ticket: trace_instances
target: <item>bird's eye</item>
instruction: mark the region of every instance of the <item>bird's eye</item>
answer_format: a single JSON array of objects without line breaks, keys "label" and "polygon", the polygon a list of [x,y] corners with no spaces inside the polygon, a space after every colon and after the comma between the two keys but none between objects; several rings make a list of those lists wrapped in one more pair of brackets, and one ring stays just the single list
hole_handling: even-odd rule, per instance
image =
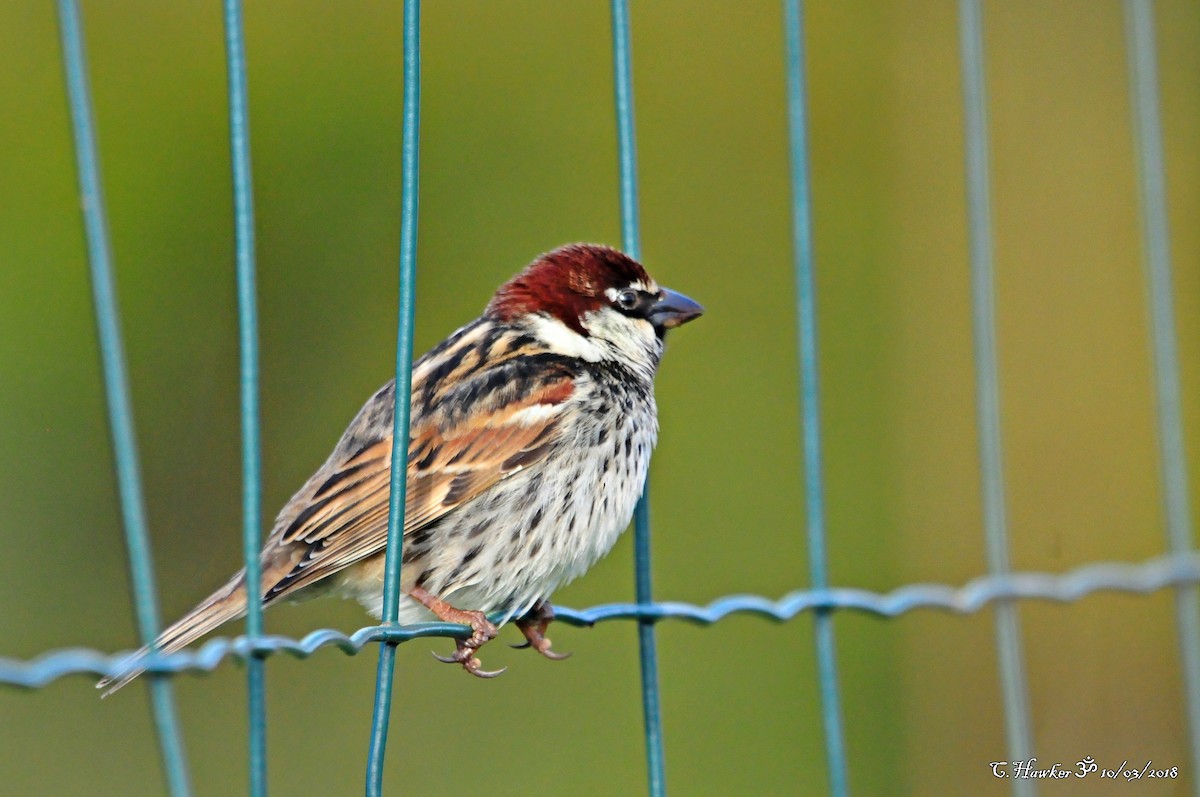
[{"label": "bird's eye", "polygon": [[627,290],[620,293],[617,297],[617,302],[620,307],[625,310],[631,310],[635,308],[639,301],[639,296],[637,292],[632,290]]}]

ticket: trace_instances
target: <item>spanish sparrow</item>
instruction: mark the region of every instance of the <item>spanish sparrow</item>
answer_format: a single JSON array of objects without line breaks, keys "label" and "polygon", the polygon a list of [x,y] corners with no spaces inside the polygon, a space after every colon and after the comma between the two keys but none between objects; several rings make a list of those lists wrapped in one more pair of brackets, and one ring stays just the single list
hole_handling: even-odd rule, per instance
[{"label": "spanish sparrow", "polygon": [[[578,244],[547,252],[497,290],[482,316],[455,332],[414,363],[399,620],[404,625],[434,619],[470,625],[474,633],[448,659],[483,677],[475,651],[498,632],[485,615],[498,614],[500,626],[514,617],[532,648],[555,659],[544,629],[553,616],[548,600],[555,589],[577,577],[608,552],[629,523],[645,479],[658,428],[653,385],[666,330],[698,317],[703,309],[689,298],[658,286],[637,261],[609,247]],[[376,618],[381,614],[395,387],[391,381],[371,397],[349,426],[328,459],[280,511],[261,554],[262,580],[257,593],[264,606],[330,593],[359,600]],[[244,616],[247,599],[243,572],[158,636],[153,648],[166,653],[177,651],[229,620]],[[139,674],[135,672],[97,684],[111,693]]]}]

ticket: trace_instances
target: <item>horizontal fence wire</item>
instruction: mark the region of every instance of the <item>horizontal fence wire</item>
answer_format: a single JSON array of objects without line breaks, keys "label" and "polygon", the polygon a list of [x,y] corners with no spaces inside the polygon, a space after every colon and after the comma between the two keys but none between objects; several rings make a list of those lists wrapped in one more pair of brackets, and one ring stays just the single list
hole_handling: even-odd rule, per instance
[{"label": "horizontal fence wire", "polygon": [[[975,614],[1001,601],[1040,600],[1068,604],[1095,594],[1147,595],[1167,588],[1191,587],[1200,584],[1200,551],[1160,556],[1140,563],[1110,562],[1088,564],[1064,573],[1024,571],[978,577],[960,587],[931,583],[906,585],[884,594],[850,587],[794,591],[777,600],[755,595],[730,595],[705,605],[674,602],[604,604],[581,610],[555,606],[556,621],[583,628],[608,621],[684,621],[707,627],[741,614],[779,622],[789,621],[805,613],[820,610],[851,610],[884,618],[896,618],[918,610],[937,610],[959,615]],[[298,640],[269,634],[253,641],[246,637],[213,639],[195,649],[168,654],[152,654],[137,664],[148,672],[167,673],[213,670],[228,658],[244,659],[254,654],[271,655],[282,653],[305,659],[321,648],[332,647],[352,656],[374,642],[402,643],[415,639],[435,637],[467,638],[470,628],[452,623],[428,623],[408,626],[368,626],[348,635],[333,629],[319,629]],[[0,683],[35,689],[68,675],[121,676],[129,667],[129,652],[106,654],[86,649],[63,649],[25,661],[0,657]]]},{"label": "horizontal fence wire", "polygon": [[[103,200],[81,19],[75,0],[59,0],[58,15],[93,294],[95,317],[115,469],[139,639],[148,646],[158,634],[160,623],[143,496],[129,384],[119,320],[111,252]],[[189,795],[191,791],[171,682],[155,675],[147,682],[168,790],[173,796]]]}]

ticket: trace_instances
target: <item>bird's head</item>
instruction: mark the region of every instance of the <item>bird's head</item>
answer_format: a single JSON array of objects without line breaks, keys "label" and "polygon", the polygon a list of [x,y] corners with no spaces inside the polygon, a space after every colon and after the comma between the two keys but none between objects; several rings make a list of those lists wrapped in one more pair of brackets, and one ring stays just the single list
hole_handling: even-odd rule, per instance
[{"label": "bird's head", "polygon": [[658,286],[638,262],[614,248],[592,244],[566,245],[543,255],[498,289],[487,309],[487,315],[505,322],[529,324],[552,347],[587,360],[622,359],[641,365],[649,359],[651,368],[657,364],[666,330],[681,325],[701,315],[704,308],[686,296]]}]

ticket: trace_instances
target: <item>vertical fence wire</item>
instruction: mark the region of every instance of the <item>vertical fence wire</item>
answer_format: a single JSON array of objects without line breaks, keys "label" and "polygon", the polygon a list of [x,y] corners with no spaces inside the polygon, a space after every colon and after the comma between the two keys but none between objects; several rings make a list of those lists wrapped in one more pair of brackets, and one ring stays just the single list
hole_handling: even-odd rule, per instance
[{"label": "vertical fence wire", "polygon": [[[641,259],[635,125],[632,77],[630,20],[628,0],[612,0],[611,7],[613,45],[614,97],[617,127],[622,243],[626,252],[637,261]],[[666,794],[664,750],[658,677],[657,650],[653,620],[645,618],[639,620],[638,628],[645,743],[648,774],[648,791],[651,797],[661,797]],[[651,543],[649,481],[648,477],[635,511],[635,594],[639,606],[652,603]]]},{"label": "vertical fence wire", "polygon": [[[119,323],[106,219],[103,204],[81,21],[75,0],[58,0],[58,14],[79,181],[106,400],[139,637],[144,645],[152,643],[159,629],[159,615],[142,490],[125,357]],[[171,685],[167,676],[151,674],[149,684],[153,714],[169,793],[187,796],[191,791]]]},{"label": "vertical fence wire", "polygon": [[[402,132],[402,182],[397,351],[387,540],[383,594],[383,624],[392,626],[398,621],[402,548],[407,480],[407,459],[409,434],[417,240],[420,88],[420,0],[404,0],[403,52],[404,86]],[[366,796],[381,796],[394,680],[395,641],[381,642],[366,775]]]},{"label": "vertical fence wire", "polygon": [[[800,0],[784,0],[784,5],[790,156],[792,175],[792,206],[797,312],[797,328],[800,369],[807,532],[811,586],[812,590],[825,590],[828,584],[819,394],[819,384],[814,271],[814,250],[811,222],[811,194],[808,149],[807,91],[804,57],[803,11]],[[836,797],[848,795],[849,789],[832,612],[826,608],[814,611],[814,630],[830,792]]]},{"label": "vertical fence wire", "polygon": [[[1179,365],[1174,319],[1171,255],[1166,205],[1166,183],[1157,70],[1153,7],[1149,0],[1126,0],[1124,5],[1132,106],[1138,167],[1144,256],[1149,297],[1160,456],[1168,541],[1170,552],[1183,555],[1192,550],[1192,523],[1182,417]],[[1183,670],[1189,728],[1194,793],[1200,795],[1200,595],[1195,585],[1179,586],[1175,592],[1176,619]]]},{"label": "vertical fence wire", "polygon": [[[965,134],[974,353],[976,368],[976,393],[985,534],[989,573],[1004,576],[1010,572],[1001,440],[990,197],[982,9],[980,0],[960,0],[960,36],[965,116]],[[1028,694],[1017,605],[1007,601],[996,604],[996,640],[1003,694],[1008,754],[1012,761],[1031,759],[1033,747]],[[1012,779],[1013,794],[1029,797],[1036,793],[1032,779]]]},{"label": "vertical fence wire", "polygon": [[[228,81],[231,159],[234,202],[236,265],[239,328],[243,503],[243,540],[245,579],[247,597],[246,634],[252,645],[263,633],[260,560],[261,478],[258,343],[255,273],[255,248],[244,31],[241,0],[224,0],[224,12]],[[249,791],[252,797],[263,797],[267,791],[265,682],[265,661],[261,656],[253,655],[247,658]]]}]

